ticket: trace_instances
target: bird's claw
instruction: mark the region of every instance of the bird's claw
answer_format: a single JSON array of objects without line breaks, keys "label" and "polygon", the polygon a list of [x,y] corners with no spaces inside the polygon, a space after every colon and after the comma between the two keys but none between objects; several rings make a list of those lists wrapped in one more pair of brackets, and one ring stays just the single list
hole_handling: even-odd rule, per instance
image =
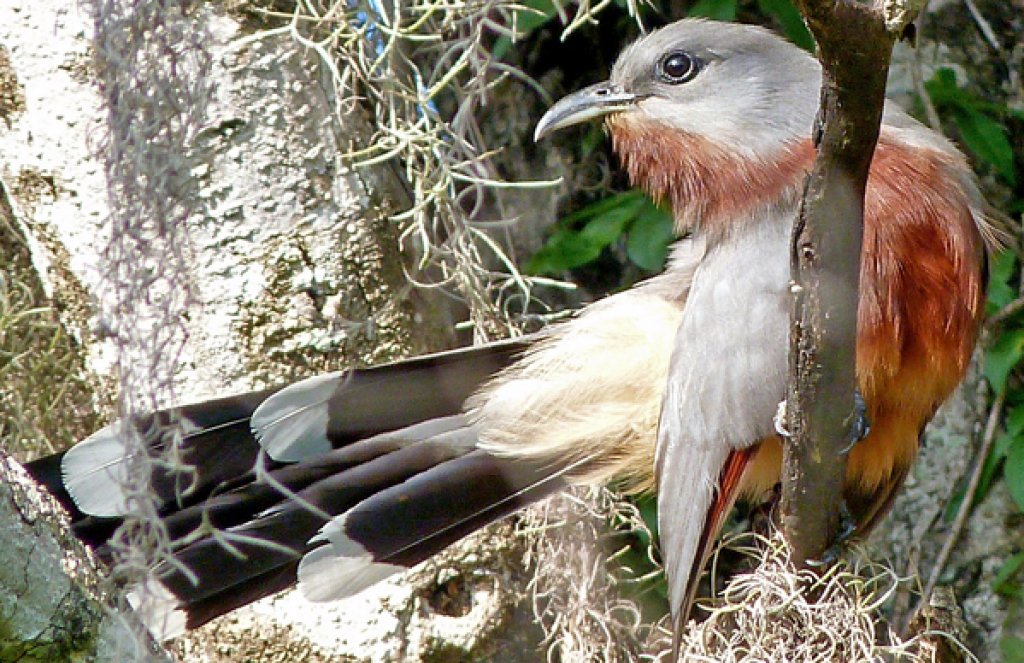
[{"label": "bird's claw", "polygon": [[818,110],[815,116],[812,128],[812,140],[815,148],[820,147],[824,135],[825,123],[824,113],[822,109],[825,108],[824,99],[825,90],[823,86]]},{"label": "bird's claw", "polygon": [[786,427],[787,400],[783,400],[778,403],[776,412],[773,419],[774,429],[779,436],[785,438],[790,438],[791,434]]},{"label": "bird's claw", "polygon": [[[867,405],[857,388],[854,393],[854,407],[850,419],[848,439],[848,445],[842,449],[841,454],[848,454],[854,447],[858,443],[867,437],[871,429],[870,421],[867,415]],[[779,401],[773,421],[775,431],[781,438],[792,438],[791,434],[787,427],[787,400]]]},{"label": "bird's claw", "polygon": [[867,407],[863,397],[858,388],[854,390],[854,407],[849,420],[850,421],[848,439],[848,445],[840,452],[844,455],[850,453],[857,443],[866,438],[870,432],[871,428],[870,420],[867,414]]},{"label": "bird's claw", "polygon": [[815,567],[828,568],[837,562],[841,557],[846,545],[852,538],[857,529],[857,524],[844,500],[840,502],[840,514],[839,531],[831,544],[823,553],[820,560],[810,560],[808,564]]}]

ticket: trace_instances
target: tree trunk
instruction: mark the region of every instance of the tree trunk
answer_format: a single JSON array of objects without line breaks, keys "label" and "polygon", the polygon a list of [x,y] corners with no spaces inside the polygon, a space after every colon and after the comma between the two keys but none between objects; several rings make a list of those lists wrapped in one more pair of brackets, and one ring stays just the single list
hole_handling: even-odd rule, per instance
[{"label": "tree trunk", "polygon": [[[355,171],[343,166],[339,153],[366,139],[372,129],[359,113],[337,113],[316,56],[285,35],[245,39],[255,28],[223,5],[206,5],[196,17],[197,29],[208,29],[214,88],[206,124],[195,136],[196,213],[188,220],[191,279],[200,303],[187,312],[188,341],[175,377],[174,399],[186,402],[356,364],[371,364],[452,344],[450,311],[409,286],[397,240],[399,228],[388,218],[408,203],[398,170],[390,163]],[[99,401],[109,401],[111,359],[117,349],[96,330],[96,300],[102,296],[101,256],[109,234],[106,184],[95,138],[103,131],[104,116],[91,67],[92,27],[85,15],[54,0],[0,8],[0,40],[9,60],[0,59],[0,116],[10,127],[0,138],[1,177],[12,198],[16,222],[27,236],[31,255],[64,325],[75,332]],[[290,592],[238,611],[174,643],[171,651],[188,661],[271,660],[303,654],[306,660],[391,660],[454,659],[533,660],[539,637],[531,622],[525,587],[529,576],[520,559],[524,541],[509,536],[483,534],[409,575],[343,602],[313,605]],[[449,602],[431,598],[443,592],[463,592],[473,609],[452,612]],[[103,612],[83,601],[69,614],[93,624]],[[35,601],[15,584],[4,583],[0,596]],[[0,527],[17,525],[17,513],[5,512]],[[42,537],[35,534],[23,540],[42,552]],[[59,548],[53,547],[48,562],[57,570]]]},{"label": "tree trunk", "polygon": [[132,616],[119,614],[110,608],[102,590],[102,569],[95,559],[70,533],[66,515],[54,499],[40,490],[19,465],[0,448],[0,540],[6,542],[0,548],[0,613],[4,614],[0,627],[0,658],[27,662],[80,661],[100,661],[114,663],[127,660],[158,663],[170,661],[170,657],[153,642],[138,643],[127,625]]}]

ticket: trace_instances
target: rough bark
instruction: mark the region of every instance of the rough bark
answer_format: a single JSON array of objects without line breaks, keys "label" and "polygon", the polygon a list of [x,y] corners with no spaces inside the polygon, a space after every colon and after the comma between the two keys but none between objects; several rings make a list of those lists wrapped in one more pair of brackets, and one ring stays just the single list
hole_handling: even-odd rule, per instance
[{"label": "rough bark", "polygon": [[[189,221],[194,279],[201,302],[188,318],[189,343],[175,385],[176,400],[189,401],[357,363],[367,364],[442,347],[452,342],[446,309],[409,290],[391,216],[402,205],[402,187],[392,166],[354,171],[343,166],[338,154],[368,136],[369,128],[358,113],[346,115],[340,126],[316,57],[283,35],[250,39],[254,27],[224,7],[208,7],[196,17],[210,31],[216,89],[208,123],[196,139],[199,214]],[[90,68],[89,18],[57,1],[0,7],[0,41],[10,54],[4,88],[18,93],[2,115],[10,130],[0,133],[0,175],[10,191],[35,263],[66,326],[77,334],[91,373],[88,377],[100,392],[115,388],[103,378],[113,349],[93,333],[94,298],[99,290],[99,259],[106,237],[105,181],[94,151],[103,120]],[[488,660],[514,660],[513,653],[531,659],[539,636],[528,625],[527,571],[519,562],[522,540],[483,535],[411,575],[342,603],[312,606],[294,594],[285,594],[235,613],[171,647],[183,661],[238,660],[248,654],[263,660],[291,660],[300,653],[308,660]],[[41,196],[21,184],[29,172],[54,185]],[[455,610],[437,596],[447,593],[472,600],[472,610]]]},{"label": "rough bark", "polygon": [[138,643],[127,625],[132,616],[119,614],[112,609],[102,589],[103,568],[69,531],[67,518],[59,504],[39,488],[17,463],[0,448],[0,540],[4,541],[0,553],[0,660],[32,663],[102,661],[112,663],[128,660],[151,663],[170,662],[170,657],[154,642]]},{"label": "rough bark", "polygon": [[792,266],[794,299],[792,307],[790,369],[786,419],[792,437],[785,446],[782,488],[782,527],[798,566],[820,557],[839,534],[841,490],[846,471],[846,456],[857,415],[854,403],[856,325],[864,195],[868,172],[880,126],[888,65],[893,38],[883,19],[879,3],[871,6],[855,2],[818,2],[804,0],[797,3],[818,45],[818,55],[823,67],[822,100],[816,130],[818,155],[808,181],[793,236]]}]

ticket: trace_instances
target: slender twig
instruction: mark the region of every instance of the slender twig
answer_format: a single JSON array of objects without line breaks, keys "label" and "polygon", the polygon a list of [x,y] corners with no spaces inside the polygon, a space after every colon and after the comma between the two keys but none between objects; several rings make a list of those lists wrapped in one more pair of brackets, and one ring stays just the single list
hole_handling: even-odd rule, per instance
[{"label": "slender twig", "polygon": [[1001,324],[1024,309],[1024,296],[1020,296],[1004,306],[987,320],[985,324],[987,329],[992,329]]},{"label": "slender twig", "polygon": [[973,0],[964,0],[965,5],[985,39],[994,50],[1002,54],[1003,50],[991,25],[981,13]]},{"label": "slender twig", "polygon": [[[924,84],[921,47],[919,45],[913,49],[911,68],[911,76],[914,89],[923,106],[929,126],[938,133],[942,133],[941,121],[936,108]],[[926,28],[927,15],[927,3],[923,6],[916,24],[918,45],[921,40]]]},{"label": "slender twig", "polygon": [[921,606],[926,605],[935,587],[971,512],[974,498],[980,483],[986,459],[991,451],[1005,402],[1006,389],[997,395],[989,414],[984,433],[983,441],[965,493],[950,531],[939,554],[936,559],[931,573],[923,591],[915,613]]},{"label": "slender twig", "polygon": [[[920,562],[922,549],[919,540],[915,539],[909,548],[906,569],[902,577],[913,582],[900,582],[896,592],[891,613],[892,617],[891,623],[899,625],[899,633],[905,633],[910,620],[910,612],[913,590],[919,586],[920,572]],[[933,523],[937,519],[932,517],[929,522]]]}]

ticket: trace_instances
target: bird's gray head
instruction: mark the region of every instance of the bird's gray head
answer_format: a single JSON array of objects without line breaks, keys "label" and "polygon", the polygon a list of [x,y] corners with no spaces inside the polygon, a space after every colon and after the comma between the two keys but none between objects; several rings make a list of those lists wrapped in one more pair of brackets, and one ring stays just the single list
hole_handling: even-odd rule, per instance
[{"label": "bird's gray head", "polygon": [[809,135],[818,97],[820,74],[818,64],[809,54],[760,27],[687,18],[648,34],[622,51],[608,80],[568,96],[554,105],[538,123],[534,137],[538,139],[558,129],[595,118],[619,115],[655,121],[669,127],[708,136],[743,150],[757,149],[799,135],[800,139]]},{"label": "bird's gray head", "polygon": [[[681,225],[690,225],[716,212],[735,211],[733,203],[722,199],[722,195],[736,196],[749,190],[773,195],[785,188],[813,151],[809,142],[819,94],[821,68],[813,57],[763,28],[688,18],[652,32],[624,50],[613,67],[610,79],[565,97],[550,108],[537,125],[535,138],[539,139],[556,130],[592,119],[605,118],[617,150],[633,180],[657,197],[670,197]],[[730,168],[742,177],[725,191],[714,191],[715,182],[723,182],[721,173]],[[751,164],[764,164],[764,172],[749,170]],[[784,171],[787,178],[775,182],[775,173]]]}]

